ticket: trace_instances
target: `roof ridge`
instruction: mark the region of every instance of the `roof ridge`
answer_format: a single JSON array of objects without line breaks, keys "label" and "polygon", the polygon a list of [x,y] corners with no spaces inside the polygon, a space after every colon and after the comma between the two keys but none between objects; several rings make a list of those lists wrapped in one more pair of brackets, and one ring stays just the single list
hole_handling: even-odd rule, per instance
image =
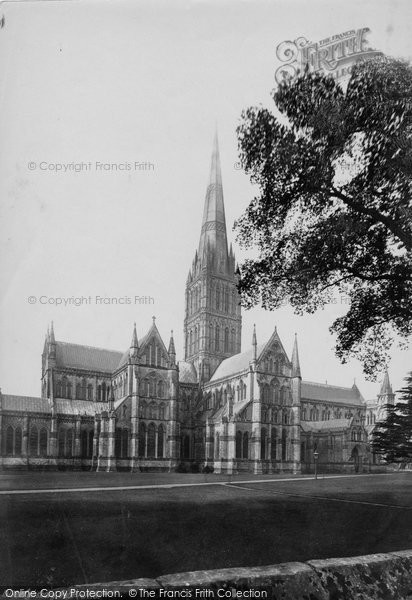
[{"label": "roof ridge", "polygon": [[97,350],[109,352],[114,352],[122,355],[123,357],[124,351],[110,349],[99,347],[94,346],[90,346],[86,344],[80,344],[72,342],[56,341],[56,344],[62,344],[70,346],[74,346],[91,349],[93,350]]},{"label": "roof ridge", "polygon": [[302,384],[308,384],[320,386],[325,387],[332,387],[344,390],[352,390],[353,388],[353,386],[349,387],[341,386],[327,383],[323,383],[305,380],[302,380]]},{"label": "roof ridge", "polygon": [[3,398],[6,397],[19,398],[23,398],[37,400],[43,400],[48,401],[48,399],[37,396],[29,396],[25,395],[13,394],[2,393]]}]

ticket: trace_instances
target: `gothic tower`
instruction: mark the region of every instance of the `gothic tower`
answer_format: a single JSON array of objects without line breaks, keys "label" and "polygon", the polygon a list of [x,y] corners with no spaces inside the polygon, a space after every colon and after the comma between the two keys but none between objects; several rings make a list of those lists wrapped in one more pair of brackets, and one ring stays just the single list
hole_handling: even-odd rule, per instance
[{"label": "gothic tower", "polygon": [[185,343],[185,360],[193,364],[197,372],[199,383],[208,381],[222,360],[240,352],[241,346],[241,310],[236,285],[237,281],[235,257],[231,245],[228,251],[222,182],[217,134],[215,134],[209,181],[206,194],[199,246],[187,278],[184,327]]}]

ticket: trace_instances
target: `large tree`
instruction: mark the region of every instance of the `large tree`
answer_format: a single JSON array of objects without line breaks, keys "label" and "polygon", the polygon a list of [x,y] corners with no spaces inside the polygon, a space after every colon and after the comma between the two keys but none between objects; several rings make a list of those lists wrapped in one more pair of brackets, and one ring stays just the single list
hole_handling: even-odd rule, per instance
[{"label": "large tree", "polygon": [[348,305],[347,313],[333,322],[330,330],[337,335],[336,353],[344,363],[350,355],[363,361],[365,374],[372,379],[387,362],[394,336],[405,342],[412,331],[412,205],[411,201],[412,97],[412,68],[407,62],[387,59],[371,61],[356,65],[345,90],[329,76],[306,72],[294,80],[286,81],[272,93],[276,107],[275,114],[263,107],[253,107],[244,111],[238,130],[240,157],[244,169],[257,189],[257,194],[236,224],[238,239],[244,247],[257,249],[257,258],[246,260],[241,266],[239,288],[243,305],[250,307],[260,303],[264,308],[274,309],[289,301],[297,313],[312,312],[336,298],[344,298]]},{"label": "large tree", "polygon": [[400,391],[401,395],[400,400],[394,405],[387,405],[387,418],[383,421],[377,424],[373,432],[372,445],[372,451],[376,454],[380,454],[386,462],[412,462],[412,372],[405,378],[406,386]]}]

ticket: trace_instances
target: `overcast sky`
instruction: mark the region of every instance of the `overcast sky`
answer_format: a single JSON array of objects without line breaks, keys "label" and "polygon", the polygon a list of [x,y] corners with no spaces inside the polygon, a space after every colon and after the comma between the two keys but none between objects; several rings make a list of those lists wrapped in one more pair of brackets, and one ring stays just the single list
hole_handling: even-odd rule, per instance
[{"label": "overcast sky", "polygon": [[[154,314],[166,345],[173,328],[179,358],[183,358],[184,285],[199,237],[215,121],[218,125],[229,240],[234,241],[233,222],[245,209],[253,194],[247,177],[238,168],[236,129],[242,109],[257,104],[272,106],[270,95],[277,66],[276,45],[303,36],[314,42],[348,30],[370,27],[369,44],[389,55],[411,58],[410,26],[412,11],[411,1],[226,1],[108,2],[78,1],[1,3],[6,26],[0,30],[0,88],[1,300],[0,383],[3,393],[38,396],[40,389],[40,361],[46,327],[54,319],[56,339],[123,351],[129,346],[134,320],[140,337],[148,331]],[[351,386],[354,378],[366,398],[374,397],[380,385],[364,381],[360,364],[355,361],[343,367],[333,353],[334,340],[327,328],[345,309],[339,298],[315,316],[297,317],[287,307],[272,313],[257,309],[243,313],[243,351],[251,342],[253,322],[257,325],[258,343],[267,340],[276,324],[287,353],[291,351],[295,331],[298,335],[303,379]],[[412,363],[411,351],[394,350],[389,374],[396,390]],[[81,297],[92,297],[92,302],[81,306],[42,304],[39,299]],[[55,173],[48,165],[86,162],[88,170]],[[130,298],[131,304],[115,305],[96,304],[95,297]],[[130,163],[130,170],[98,170],[96,163]],[[135,304],[135,296],[152,296],[154,304]],[[150,163],[135,171],[134,163]]]}]

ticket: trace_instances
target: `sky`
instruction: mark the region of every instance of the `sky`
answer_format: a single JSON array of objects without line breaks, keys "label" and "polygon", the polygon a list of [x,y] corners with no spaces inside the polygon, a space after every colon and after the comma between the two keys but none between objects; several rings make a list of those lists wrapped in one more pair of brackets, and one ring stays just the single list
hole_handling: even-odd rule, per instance
[{"label": "sky", "polygon": [[[153,315],[166,345],[173,329],[178,358],[183,358],[184,284],[198,243],[215,126],[218,126],[228,236],[240,261],[244,255],[236,243],[232,226],[254,196],[248,177],[239,169],[236,132],[242,110],[255,104],[274,108],[270,94],[275,85],[274,73],[280,65],[275,49],[282,42],[303,36],[314,42],[348,30],[369,27],[368,44],[389,55],[411,59],[410,30],[412,3],[405,1],[239,1],[63,1],[3,2],[0,9],[6,24],[0,31],[0,173],[1,222],[0,237],[0,386],[3,393],[36,396],[40,394],[41,354],[48,324],[53,320],[57,340],[124,351],[129,345],[135,321],[140,338],[150,329]],[[297,332],[303,379],[347,386],[355,381],[366,399],[375,397],[380,384],[365,381],[358,361],[342,365],[334,354],[329,325],[346,310],[345,302],[338,298],[315,315],[295,316],[289,306],[270,313],[259,308],[243,312],[243,351],[251,344],[253,322],[257,328],[258,344],[268,339],[276,325],[288,355]],[[412,351],[394,348],[389,369],[394,389],[399,389],[412,361]],[[119,304],[107,304],[95,298],[119,298]],[[89,301],[77,306],[70,302],[82,297]]]}]

